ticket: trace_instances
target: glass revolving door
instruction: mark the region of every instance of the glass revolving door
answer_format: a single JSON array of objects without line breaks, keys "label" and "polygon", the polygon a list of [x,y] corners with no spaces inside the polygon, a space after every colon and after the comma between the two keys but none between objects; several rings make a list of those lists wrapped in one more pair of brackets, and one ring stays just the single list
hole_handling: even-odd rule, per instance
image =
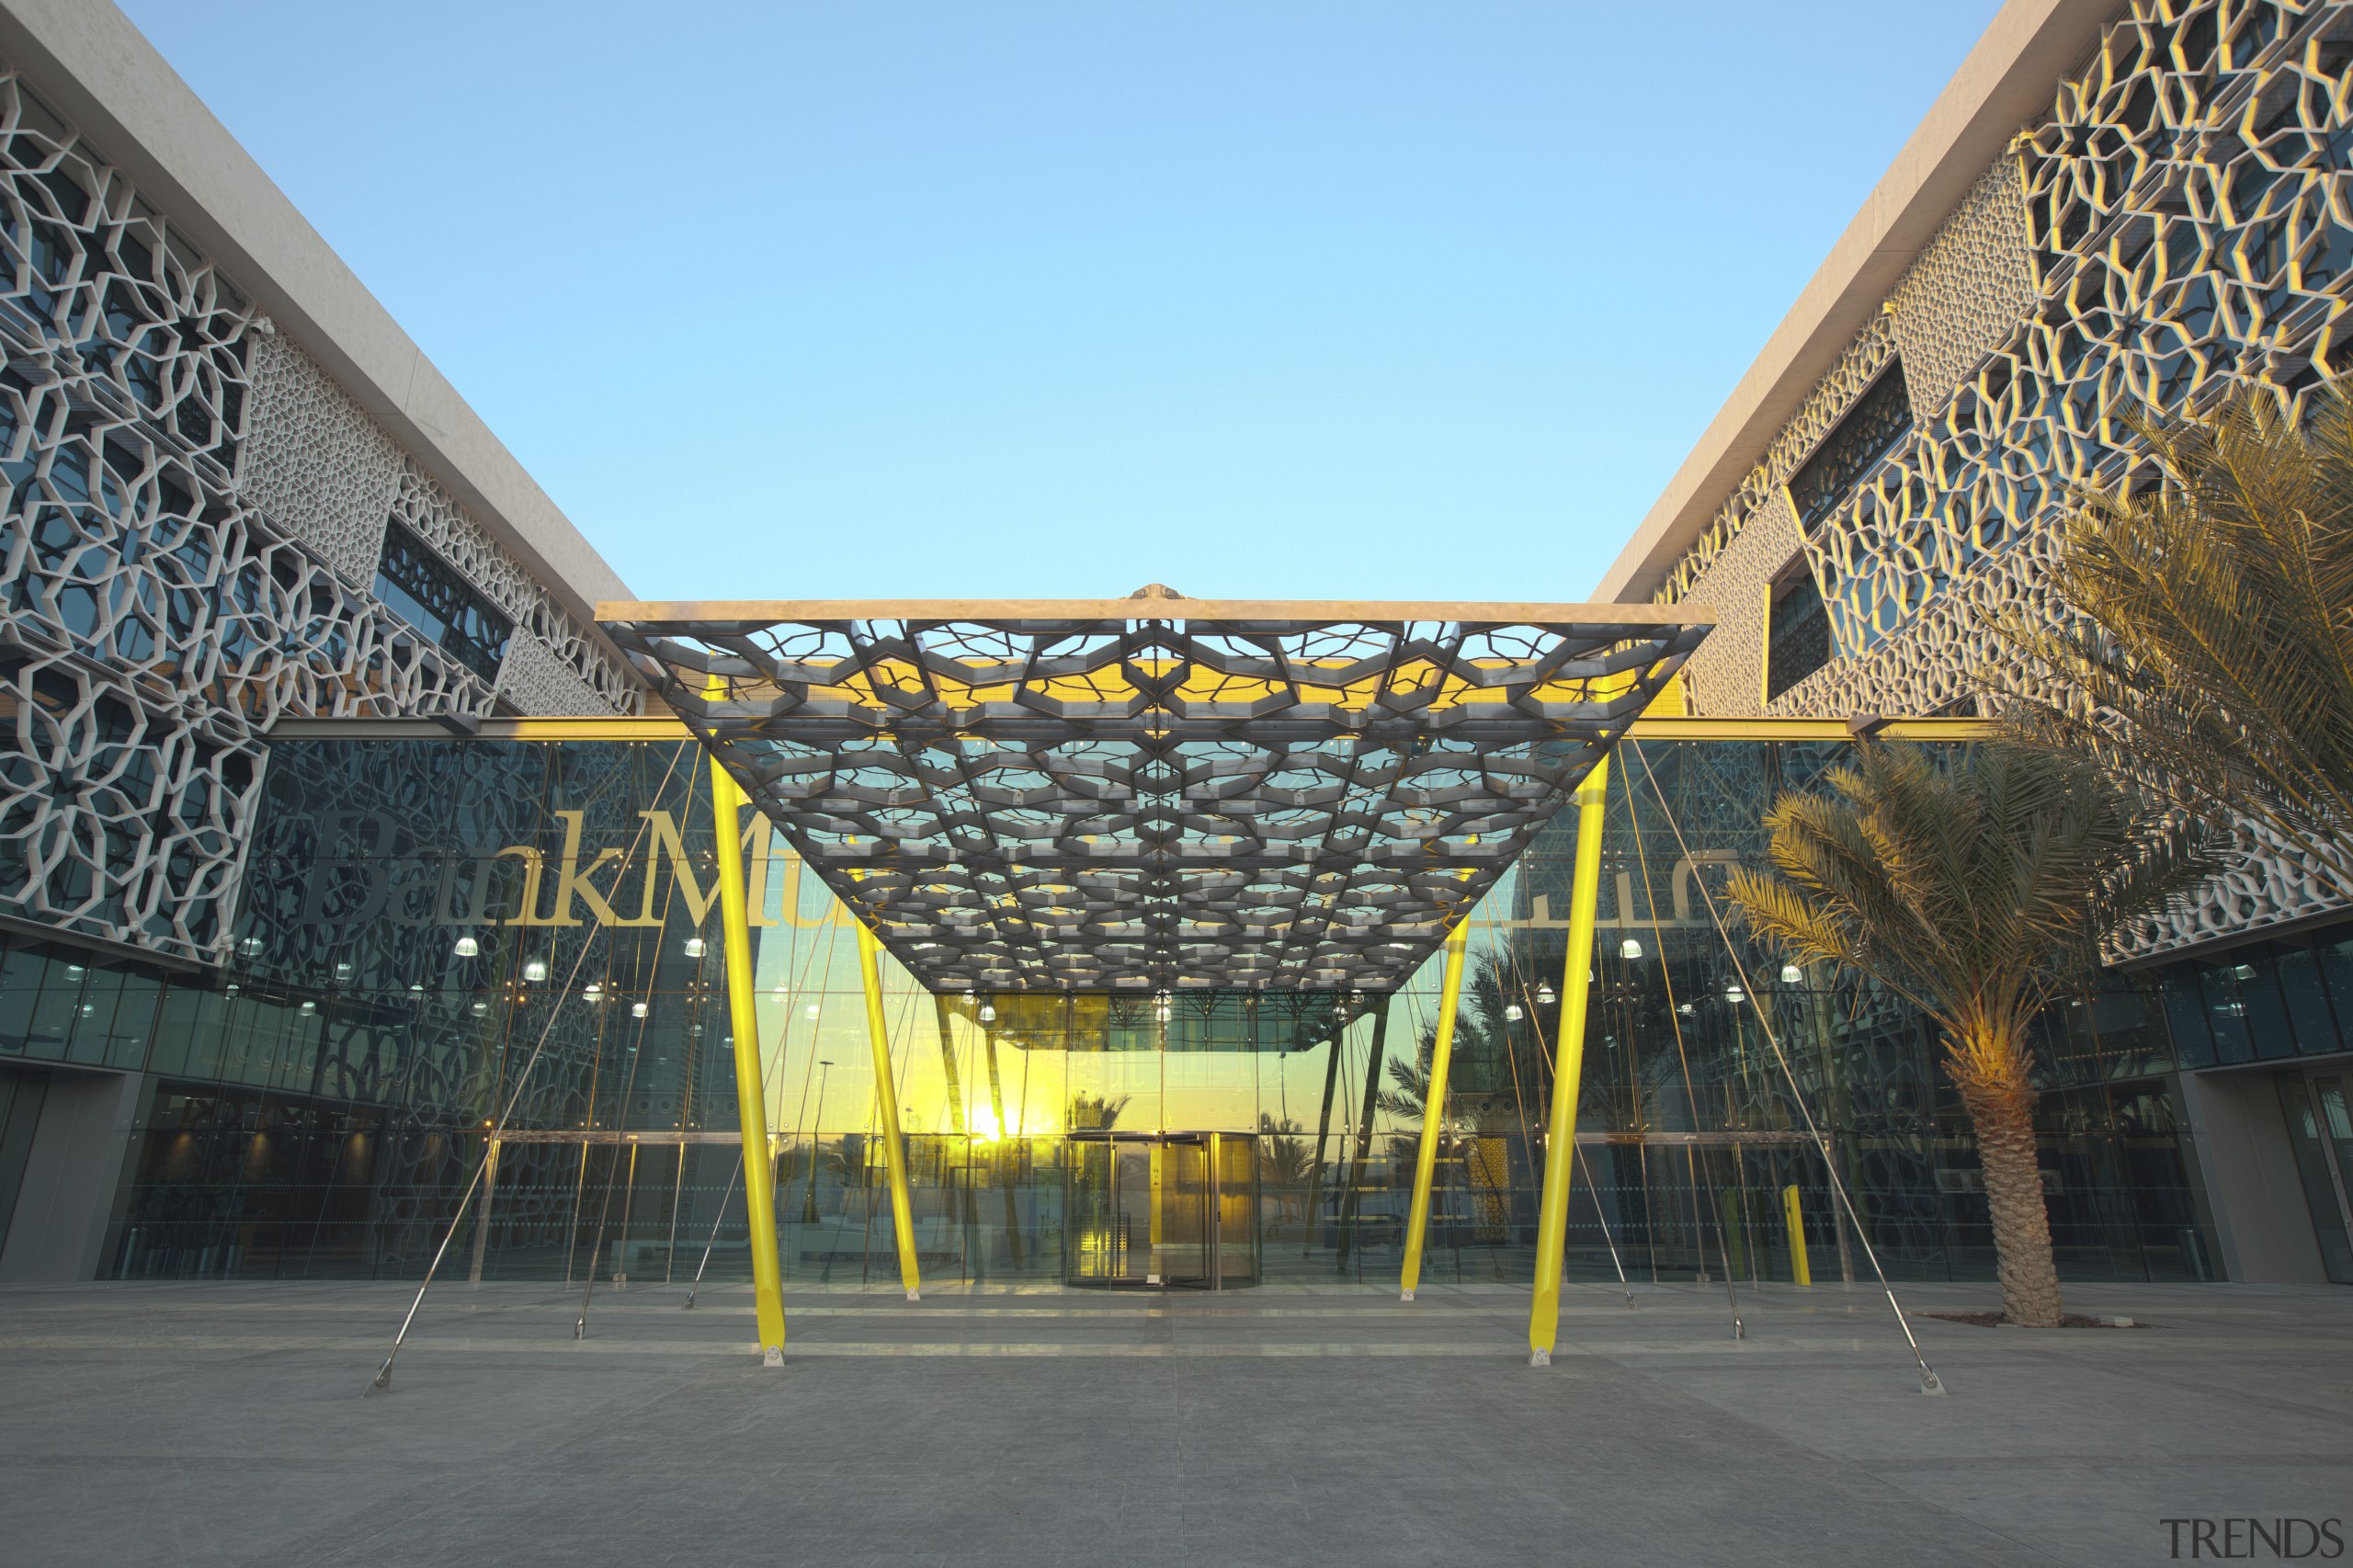
[{"label": "glass revolving door", "polygon": [[1215,1290],[1256,1283],[1258,1245],[1255,1139],[1249,1135],[1200,1132],[1143,1133],[1105,1130],[1072,1132],[1065,1165],[1066,1282],[1093,1287],[1197,1288]]}]

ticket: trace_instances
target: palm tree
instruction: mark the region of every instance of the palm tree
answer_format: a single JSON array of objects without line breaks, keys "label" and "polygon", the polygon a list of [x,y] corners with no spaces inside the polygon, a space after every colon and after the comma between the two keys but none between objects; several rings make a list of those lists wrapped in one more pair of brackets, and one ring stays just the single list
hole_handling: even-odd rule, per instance
[{"label": "palm tree", "polygon": [[2353,820],[2353,403],[2343,381],[2314,396],[2306,424],[2291,422],[2269,396],[2240,392],[2208,415],[2131,422],[2155,461],[2162,483],[2086,493],[2063,528],[2051,582],[2081,622],[2053,629],[2013,612],[1993,622],[2005,652],[2024,665],[1987,681],[2018,699],[2008,713],[2019,740],[2058,749],[2120,753],[2133,771],[2189,809],[2229,812],[2268,826],[2284,843],[2346,880]]},{"label": "palm tree", "polygon": [[[1506,1009],[1522,996],[1506,955],[1483,953],[1472,958],[1465,975],[1451,1048],[1453,1082],[1445,1105],[1447,1130],[1457,1134],[1500,1135],[1518,1127],[1522,1115],[1540,1116],[1541,1093],[1535,1075],[1542,1054],[1541,1043],[1533,1028],[1509,1051],[1504,1042],[1513,1022]],[[1418,1131],[1427,1101],[1437,1032],[1435,1020],[1420,1028],[1415,1059],[1391,1058],[1386,1066],[1392,1085],[1377,1091],[1377,1108]]]},{"label": "palm tree", "polygon": [[1131,1096],[1122,1095],[1118,1097],[1077,1092],[1071,1096],[1067,1125],[1072,1131],[1093,1130],[1108,1130],[1114,1127]]},{"label": "palm tree", "polygon": [[[1542,1120],[1544,1054],[1540,1025],[1520,1023],[1535,1002],[1519,984],[1508,956],[1486,952],[1471,960],[1463,981],[1451,1051],[1449,1092],[1445,1098],[1441,1144],[1461,1149],[1478,1240],[1500,1242],[1507,1238],[1512,1209],[1510,1135]],[[1413,1061],[1392,1059],[1386,1066],[1392,1085],[1377,1092],[1376,1105],[1413,1131],[1392,1139],[1392,1150],[1410,1149],[1420,1132],[1429,1093],[1437,1032],[1435,1021],[1422,1027]],[[1589,1080],[1584,1096],[1592,1101],[1597,1091]]]},{"label": "palm tree", "polygon": [[1259,1156],[1267,1180],[1275,1188],[1280,1210],[1287,1219],[1295,1209],[1303,1213],[1303,1201],[1313,1164],[1302,1136],[1303,1129],[1293,1118],[1278,1119],[1263,1110],[1258,1114]]},{"label": "palm tree", "polygon": [[1785,794],[1768,814],[1769,873],[1735,871],[1727,890],[1755,932],[1799,962],[1831,962],[1876,980],[1934,1018],[1945,1037],[1946,1066],[1975,1128],[2007,1319],[2028,1326],[2057,1326],[2062,1311],[2031,1119],[2036,1093],[2028,1032],[2046,1005],[2097,971],[2102,940],[2123,922],[2164,909],[2214,869],[2196,826],[2167,828],[2095,760],[2055,752],[1983,744],[1940,767],[1915,748],[1864,743],[1853,765],[1824,775],[1828,794]]},{"label": "palm tree", "polygon": [[[1376,1091],[1376,1106],[1416,1132],[1420,1126],[1428,1096],[1435,1044],[1435,1028],[1423,1028],[1416,1058],[1411,1061],[1392,1057],[1386,1065],[1392,1085]],[[1458,1130],[1467,1130],[1472,1120],[1465,1114],[1461,1097],[1449,1096],[1445,1107],[1449,1122]],[[1458,1019],[1458,1036],[1465,1031]]]}]

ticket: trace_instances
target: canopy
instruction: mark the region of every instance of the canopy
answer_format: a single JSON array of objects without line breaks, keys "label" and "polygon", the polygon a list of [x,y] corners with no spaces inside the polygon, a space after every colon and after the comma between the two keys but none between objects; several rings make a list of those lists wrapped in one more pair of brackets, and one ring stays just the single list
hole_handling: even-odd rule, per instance
[{"label": "canopy", "polygon": [[600,624],[801,855],[929,988],[954,991],[1156,991],[1206,987],[1390,990],[1408,976],[1659,693],[1713,621],[1703,606],[1277,602],[1191,600],[1156,585],[1122,600],[602,604]]}]

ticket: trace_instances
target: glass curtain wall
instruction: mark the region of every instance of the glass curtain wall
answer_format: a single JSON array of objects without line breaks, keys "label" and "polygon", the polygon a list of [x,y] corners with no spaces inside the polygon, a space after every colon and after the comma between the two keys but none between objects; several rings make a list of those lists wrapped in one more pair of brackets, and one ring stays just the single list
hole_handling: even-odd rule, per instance
[{"label": "glass curtain wall", "polygon": [[[668,1279],[748,1272],[707,769],[686,743],[455,741],[290,741],[275,745],[230,969],[164,987],[148,1065],[152,1088],[108,1256],[118,1277],[410,1277],[420,1272],[496,1131],[491,1200],[460,1232],[450,1268],[488,1278]],[[1865,985],[1787,970],[1718,924],[1726,869],[1761,856],[1764,807],[1838,761],[1837,743],[1655,741],[1624,746],[1611,776],[1570,1228],[1572,1279],[1645,1278],[1789,1279],[1800,1246],[1816,1279],[1868,1274],[1790,1091],[1793,1074],[1892,1273],[1912,1278],[1990,1278],[1991,1241],[1965,1117],[1939,1072],[1935,1035],[1911,1009]],[[930,995],[887,958],[884,1006],[926,1280],[1060,1284],[1083,1268],[1068,1195],[1101,1134],[1224,1134],[1219,1216],[1225,1244],[1251,1249],[1250,1278],[1394,1280],[1426,1100],[1442,966],[1436,957],[1396,994]],[[824,886],[746,813],[758,1025],[784,1271],[793,1284],[895,1283],[895,1245],[854,926]],[[1426,1278],[1525,1283],[1529,1278],[1563,966],[1575,823],[1564,814],[1476,911],[1439,1141]],[[2200,1277],[2207,1268],[2164,1074],[2172,1067],[2158,995],[2123,983],[2054,1011],[2042,1040],[2044,1162],[2063,1270],[2075,1277]]]},{"label": "glass curtain wall", "polygon": [[[1573,1279],[1721,1278],[1790,1280],[1801,1247],[1814,1279],[1869,1276],[1852,1227],[1836,1220],[1824,1160],[1836,1161],[1882,1264],[1899,1278],[1990,1278],[1995,1266],[1989,1221],[1968,1119],[1942,1071],[1935,1026],[1872,983],[1792,965],[1748,939],[1722,892],[1731,869],[1764,860],[1763,812],[1782,791],[1813,789],[1847,751],[1844,742],[1632,741],[1620,747],[1608,782],[1595,949],[1584,960],[1591,984],[1567,1249]],[[1564,815],[1476,915],[1443,1127],[1429,1253],[1440,1278],[1523,1279],[1529,1277],[1566,951],[1575,824]],[[2063,1272],[2076,1278],[2205,1278],[2210,1268],[2180,1146],[2158,994],[2146,982],[2120,976],[2047,1016],[2035,1048],[2047,1090],[2039,1106],[2046,1189]],[[1375,1097],[1369,1190],[1342,1196],[1361,1213],[1393,1215],[1421,1123],[1435,1012],[1435,963],[1404,998],[1406,1036],[1392,1038]],[[1358,1238],[1349,1254],[1369,1276],[1393,1257],[1393,1221]],[[1810,1135],[1800,1096],[1827,1148]],[[1786,1218],[1794,1187],[1800,1223]]]}]

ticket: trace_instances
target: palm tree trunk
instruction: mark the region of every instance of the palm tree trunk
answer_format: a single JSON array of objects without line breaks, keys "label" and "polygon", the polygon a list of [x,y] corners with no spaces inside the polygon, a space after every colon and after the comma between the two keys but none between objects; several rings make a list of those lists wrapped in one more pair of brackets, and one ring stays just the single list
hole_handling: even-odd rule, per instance
[{"label": "palm tree trunk", "polygon": [[1975,1130],[1996,1252],[2005,1313],[2009,1323],[2030,1327],[2059,1327],[2062,1306],[2032,1124],[2033,1092],[2012,1085],[1961,1083],[1958,1086]]}]

